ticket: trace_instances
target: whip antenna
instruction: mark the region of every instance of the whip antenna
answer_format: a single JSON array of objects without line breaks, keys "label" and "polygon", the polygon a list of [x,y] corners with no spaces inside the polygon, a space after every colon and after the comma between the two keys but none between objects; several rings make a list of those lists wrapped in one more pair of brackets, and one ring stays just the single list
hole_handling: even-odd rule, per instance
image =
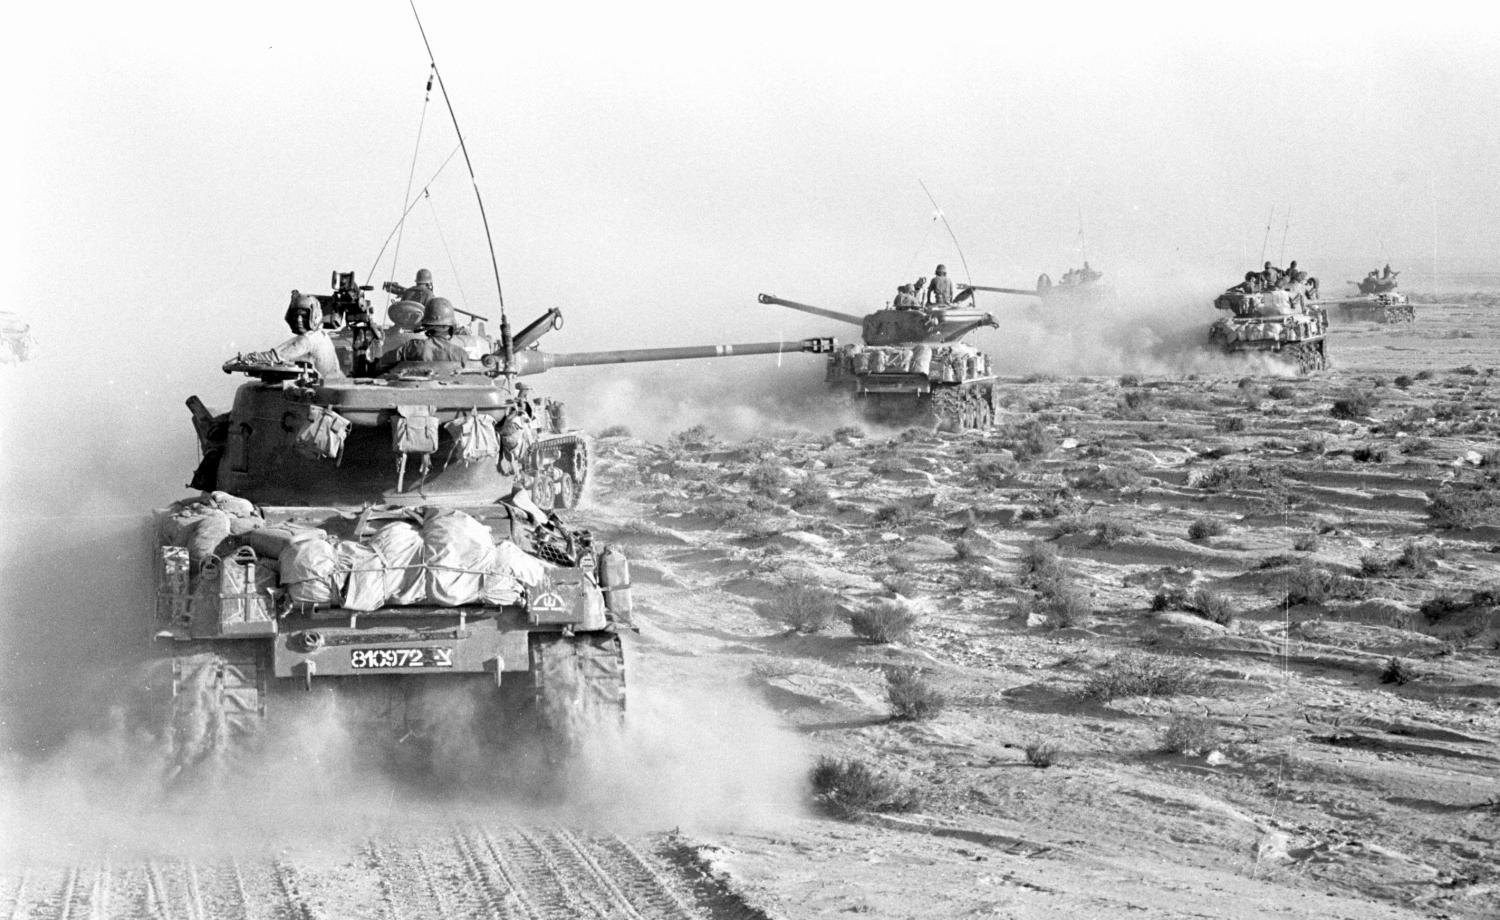
[{"label": "whip antenna", "polygon": [[1265,262],[1269,238],[1270,233],[1274,216],[1274,204],[1269,214],[1265,234],[1263,240],[1263,247],[1261,255],[1261,261]]},{"label": "whip antenna", "polygon": [[486,241],[490,252],[502,320],[505,321],[505,311],[501,281],[491,233],[479,188],[470,157],[449,96],[446,90],[446,84],[442,77],[415,5],[415,0],[409,0],[411,8],[415,17],[428,54],[433,73],[436,77],[457,136],[471,180],[478,204],[486,236]]},{"label": "whip antenna", "polygon": [[963,265],[966,277],[971,287],[973,279],[960,245],[943,211],[923,182],[919,178],[919,184],[936,210],[937,216],[941,219],[953,242]]},{"label": "whip antenna", "polygon": [[[459,148],[455,146],[443,163],[418,193],[416,197],[412,198],[395,226],[380,249],[370,270],[366,277],[373,278],[379,262],[383,256],[384,252],[403,225],[405,220],[410,213],[423,198],[430,198],[429,189],[454,156],[459,152]],[[392,273],[392,280],[394,280],[395,264],[393,260]],[[394,261],[398,256],[393,256]]]},{"label": "whip antenna", "polygon": [[[425,123],[425,118],[430,99],[430,95],[435,74],[435,64],[430,68],[426,83],[423,107],[418,129],[407,185],[403,201],[410,200],[411,196],[411,188],[414,178],[417,160],[421,147],[421,140]],[[396,247],[393,253],[393,261],[391,267],[391,281],[394,281],[395,275],[399,261],[399,252],[404,234],[404,219],[407,212],[403,212],[402,219],[397,225]]]}]

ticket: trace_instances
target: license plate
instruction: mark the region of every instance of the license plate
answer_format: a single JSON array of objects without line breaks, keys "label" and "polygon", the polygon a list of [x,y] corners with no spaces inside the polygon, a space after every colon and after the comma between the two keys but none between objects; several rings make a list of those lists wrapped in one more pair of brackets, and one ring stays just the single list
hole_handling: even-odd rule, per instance
[{"label": "license plate", "polygon": [[453,668],[453,649],[434,647],[388,648],[363,648],[350,650],[350,663],[352,669],[441,668]]}]

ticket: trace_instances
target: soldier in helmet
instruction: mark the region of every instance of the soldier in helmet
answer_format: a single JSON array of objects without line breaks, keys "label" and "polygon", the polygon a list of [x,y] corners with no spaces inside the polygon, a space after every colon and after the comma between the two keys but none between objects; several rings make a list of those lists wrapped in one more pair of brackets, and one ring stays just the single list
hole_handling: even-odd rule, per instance
[{"label": "soldier in helmet", "polygon": [[383,289],[388,292],[399,296],[400,300],[413,302],[425,307],[430,299],[434,296],[432,274],[428,269],[422,268],[417,271],[413,285],[409,287],[404,287],[394,282],[387,282],[383,285]]},{"label": "soldier in helmet", "polygon": [[911,284],[903,284],[898,287],[898,292],[891,305],[897,310],[914,310],[919,307],[919,303],[915,295]]},{"label": "soldier in helmet", "polygon": [[294,292],[284,319],[294,334],[292,338],[269,351],[252,353],[246,357],[252,362],[276,364],[302,361],[311,365],[323,379],[342,378],[344,373],[339,363],[334,345],[323,328],[323,316],[321,306],[316,297]]},{"label": "soldier in helmet", "polygon": [[453,340],[453,331],[456,324],[455,310],[449,301],[442,297],[433,297],[427,302],[421,322],[426,338],[409,341],[383,359],[380,366],[383,371],[403,362],[453,362],[463,365],[467,360],[467,355],[462,345]]},{"label": "soldier in helmet", "polygon": [[954,293],[954,286],[947,274],[946,265],[940,264],[935,267],[935,274],[928,286],[926,302],[928,306],[948,306],[953,303]]}]

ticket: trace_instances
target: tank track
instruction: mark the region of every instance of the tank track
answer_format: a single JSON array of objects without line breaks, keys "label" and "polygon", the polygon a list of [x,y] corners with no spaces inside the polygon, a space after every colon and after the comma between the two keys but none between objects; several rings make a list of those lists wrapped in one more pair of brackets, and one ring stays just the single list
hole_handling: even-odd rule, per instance
[{"label": "tank track", "polygon": [[1280,351],[1281,358],[1296,365],[1299,374],[1303,375],[1327,369],[1329,365],[1324,347],[1325,339],[1312,342],[1303,342],[1286,346]]},{"label": "tank track", "polygon": [[581,499],[587,480],[589,465],[588,444],[581,435],[566,434],[547,438],[539,442],[534,453],[532,467],[534,471],[532,487],[533,498],[541,508],[575,508]]},{"label": "tank track", "polygon": [[931,400],[931,412],[936,427],[942,430],[952,432],[989,429],[995,422],[993,409],[983,390],[976,386],[959,386],[934,391]]},{"label": "tank track", "polygon": [[161,710],[162,747],[169,781],[214,770],[259,741],[267,710],[269,666],[262,653],[241,643],[195,642],[174,646],[170,660],[170,683],[157,689],[166,698],[156,701]]},{"label": "tank track", "polygon": [[569,636],[532,633],[529,647],[530,671],[536,709],[551,744],[559,755],[570,753],[585,743],[595,732],[617,730],[622,725],[626,707],[625,662],[621,637],[616,633],[592,633]]}]

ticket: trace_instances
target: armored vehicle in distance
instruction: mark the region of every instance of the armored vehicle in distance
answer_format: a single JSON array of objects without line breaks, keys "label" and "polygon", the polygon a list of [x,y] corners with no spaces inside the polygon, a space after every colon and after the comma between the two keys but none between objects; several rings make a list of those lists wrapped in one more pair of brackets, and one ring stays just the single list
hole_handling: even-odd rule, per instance
[{"label": "armored vehicle in distance", "polygon": [[1361,296],[1331,301],[1330,305],[1337,305],[1339,318],[1351,321],[1371,321],[1381,323],[1413,322],[1415,318],[1415,310],[1405,293],[1396,292],[1398,272],[1393,272],[1386,266],[1384,275],[1375,269],[1358,282],[1349,282],[1357,287]]},{"label": "armored vehicle in distance", "polygon": [[960,340],[979,328],[999,326],[991,314],[955,305],[882,309],[861,317],[761,294],[758,302],[780,306],[858,326],[862,329],[862,342],[839,347],[828,354],[825,379],[831,388],[850,393],[867,417],[876,422],[890,424],[931,423],[948,430],[969,430],[990,428],[999,412],[1000,394],[989,356]]},{"label": "armored vehicle in distance", "polygon": [[8,364],[31,360],[37,354],[37,343],[30,331],[30,326],[18,315],[12,312],[0,311],[0,364]]},{"label": "armored vehicle in distance", "polygon": [[1249,280],[1226,291],[1215,299],[1214,307],[1229,314],[1218,319],[1209,330],[1209,345],[1228,354],[1262,354],[1294,366],[1299,374],[1327,369],[1326,340],[1328,325],[1326,312],[1319,300],[1317,281],[1300,272],[1301,280],[1283,282],[1281,286],[1263,290]]},{"label": "armored vehicle in distance", "polygon": [[1108,298],[1111,291],[1110,287],[1102,282],[1103,273],[1091,268],[1086,261],[1082,268],[1067,270],[1055,284],[1047,273],[1039,275],[1035,290],[981,285],[960,284],[959,301],[969,300],[978,291],[1035,297],[1045,306],[1066,307],[1093,305]]}]

